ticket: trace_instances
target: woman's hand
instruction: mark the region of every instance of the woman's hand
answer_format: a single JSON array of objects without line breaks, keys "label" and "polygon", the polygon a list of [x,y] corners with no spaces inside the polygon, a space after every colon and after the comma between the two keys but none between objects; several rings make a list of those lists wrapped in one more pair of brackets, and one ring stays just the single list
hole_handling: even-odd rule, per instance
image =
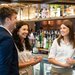
[{"label": "woman's hand", "polygon": [[33,58],[30,59],[31,65],[35,63],[35,59]]},{"label": "woman's hand", "polygon": [[71,65],[75,64],[75,59],[69,58],[67,58],[66,62]]},{"label": "woman's hand", "polygon": [[63,67],[67,68],[71,68],[72,66],[75,62],[75,60],[71,58],[67,58],[66,61],[65,65],[64,63],[63,66]]},{"label": "woman's hand", "polygon": [[71,68],[71,65],[68,63],[66,63],[62,65],[64,68]]},{"label": "woman's hand", "polygon": [[39,61],[40,63],[42,61],[43,57],[41,56],[35,56],[34,59]]},{"label": "woman's hand", "polygon": [[55,58],[50,58],[49,57],[48,62],[57,66],[59,66],[65,68],[71,68],[71,65],[70,64],[57,61]]},{"label": "woman's hand", "polygon": [[34,56],[31,61],[33,62],[32,65],[34,65],[42,61],[42,56]]}]

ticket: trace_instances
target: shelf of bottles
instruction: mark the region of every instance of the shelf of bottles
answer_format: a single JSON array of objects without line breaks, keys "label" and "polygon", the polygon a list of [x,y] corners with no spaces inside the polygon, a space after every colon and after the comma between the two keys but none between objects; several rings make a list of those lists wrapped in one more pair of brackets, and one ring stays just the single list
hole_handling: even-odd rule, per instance
[{"label": "shelf of bottles", "polygon": [[75,5],[70,4],[72,5],[65,4],[67,5],[63,4],[32,4],[18,3],[12,3],[10,4],[0,4],[1,5],[9,5],[15,8],[18,12],[18,17],[17,15],[18,20],[31,21],[39,21],[40,19],[40,21],[44,20],[57,19],[70,18],[75,18]]},{"label": "shelf of bottles", "polygon": [[59,34],[59,30],[52,30],[54,29],[51,30],[47,31],[49,30],[44,31],[46,30],[42,31],[44,30],[40,30],[40,32],[37,32],[35,36],[36,40],[36,43],[35,43],[37,47],[47,49],[51,46],[53,41]]},{"label": "shelf of bottles", "polygon": [[[56,20],[58,21],[53,20],[55,21],[41,21],[39,25],[37,25],[41,27],[35,31],[37,32],[34,33],[35,41],[35,45],[38,49],[39,50],[42,52],[44,52],[48,53],[48,52],[52,45],[54,39],[58,37],[59,33],[60,33],[59,28],[62,23],[62,20]],[[40,26],[40,24],[41,24],[41,25]],[[56,25],[57,24],[59,25]]]},{"label": "shelf of bottles", "polygon": [[50,48],[51,48],[53,40],[58,37],[59,33],[60,33],[59,30],[55,30],[51,29],[52,30],[47,31],[49,30],[42,30],[35,32],[34,33],[34,39],[32,40],[31,38],[32,42],[31,40],[32,43],[31,44],[33,49],[33,53],[39,53],[37,52],[44,53],[48,54]]},{"label": "shelf of bottles", "polygon": [[34,21],[43,20],[53,19],[57,19],[70,18],[74,18],[75,16],[75,6],[73,5],[67,5],[53,4],[28,4],[26,5],[19,10],[18,15],[19,16],[21,17],[19,19],[28,21],[29,20],[33,21],[32,20]]}]

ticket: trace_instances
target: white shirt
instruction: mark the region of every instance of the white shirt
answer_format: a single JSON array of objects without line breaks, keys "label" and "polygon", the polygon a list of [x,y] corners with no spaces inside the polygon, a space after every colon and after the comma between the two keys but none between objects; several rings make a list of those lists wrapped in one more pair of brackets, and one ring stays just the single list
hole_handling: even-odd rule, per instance
[{"label": "white shirt", "polygon": [[[66,63],[66,59],[69,58],[73,58],[75,54],[75,47],[73,50],[73,46],[69,43],[66,44],[62,39],[60,42],[60,46],[58,45],[57,40],[58,39],[55,39],[50,50],[50,52],[48,58],[56,58],[54,59],[60,62],[65,63]],[[53,65],[54,67],[61,68],[59,66]]]},{"label": "white shirt", "polygon": [[34,34],[32,32],[29,36],[29,39],[33,39],[34,41],[35,37],[34,39]]},{"label": "white shirt", "polygon": [[26,50],[25,45],[25,43],[23,43],[23,48],[24,50],[20,52],[16,45],[17,44],[15,44],[18,54],[19,63],[20,62],[24,62],[29,61],[32,56],[32,55],[31,51]]},{"label": "white shirt", "polygon": [[[26,50],[25,45],[26,44],[23,44],[24,48],[24,51],[20,52],[19,51],[17,47],[18,46],[16,46],[18,53],[18,58],[19,64],[21,62],[22,63],[26,63],[26,61],[28,61],[33,57],[31,52]],[[31,75],[29,73],[31,73],[31,74],[32,75],[32,71],[30,72],[28,71],[33,69],[32,68],[31,64],[30,66],[22,68],[19,70],[20,75],[25,75],[27,73],[29,74],[27,75]]]}]

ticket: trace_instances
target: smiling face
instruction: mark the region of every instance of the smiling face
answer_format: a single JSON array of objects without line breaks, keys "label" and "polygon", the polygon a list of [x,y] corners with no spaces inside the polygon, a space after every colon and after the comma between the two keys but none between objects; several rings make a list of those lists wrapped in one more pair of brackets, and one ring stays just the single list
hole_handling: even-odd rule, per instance
[{"label": "smiling face", "polygon": [[24,25],[19,29],[18,34],[20,37],[21,38],[23,39],[26,38],[27,34],[28,36],[28,25]]},{"label": "smiling face", "polygon": [[69,32],[69,28],[63,24],[62,24],[60,28],[60,32],[63,37],[66,36],[68,36],[70,31]]}]

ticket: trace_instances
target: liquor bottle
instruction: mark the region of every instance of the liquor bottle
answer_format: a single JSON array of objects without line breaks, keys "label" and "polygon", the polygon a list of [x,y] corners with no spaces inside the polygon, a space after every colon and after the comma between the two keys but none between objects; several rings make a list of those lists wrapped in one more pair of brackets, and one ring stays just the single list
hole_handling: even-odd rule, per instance
[{"label": "liquor bottle", "polygon": [[55,17],[55,10],[53,6],[51,6],[50,9],[50,17]]},{"label": "liquor bottle", "polygon": [[43,48],[46,48],[46,42],[47,40],[45,36],[44,35],[43,42]]},{"label": "liquor bottle", "polygon": [[33,53],[38,53],[38,49],[34,43],[33,49]]}]

